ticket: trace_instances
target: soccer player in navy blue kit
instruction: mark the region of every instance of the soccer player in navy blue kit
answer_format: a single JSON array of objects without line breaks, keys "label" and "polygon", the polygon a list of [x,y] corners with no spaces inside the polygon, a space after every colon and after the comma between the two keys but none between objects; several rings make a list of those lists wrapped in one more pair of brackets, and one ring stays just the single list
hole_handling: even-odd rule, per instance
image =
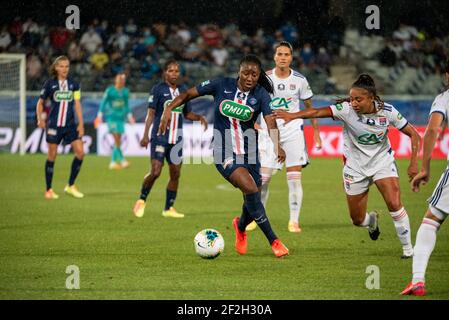
[{"label": "soccer player in navy blue kit", "polygon": [[[84,134],[84,125],[81,105],[80,100],[81,96],[79,84],[68,77],[70,65],[69,59],[65,56],[57,57],[51,66],[50,71],[52,78],[46,81],[40,95],[36,108],[38,127],[46,130],[46,140],[48,144],[48,157],[45,165],[46,187],[45,199],[57,199],[60,197],[52,190],[52,180],[58,145],[62,142],[65,145],[70,144],[75,154],[72,164],[68,183],[64,190],[68,194],[76,198],[82,198],[85,196],[75,187],[75,180],[81,168],[84,156],[83,143],[81,138]],[[47,119],[43,118],[44,101],[49,98],[51,102],[50,110]],[[75,121],[75,112],[78,121],[77,125]]]},{"label": "soccer player in navy blue kit", "polygon": [[269,93],[274,91],[272,83],[263,70],[260,60],[255,55],[247,55],[241,60],[238,78],[219,78],[211,81],[207,81],[180,94],[170,105],[166,107],[159,126],[159,133],[165,134],[174,109],[199,96],[208,95],[214,96],[215,119],[214,124],[214,158],[215,166],[222,176],[243,193],[244,202],[241,217],[232,219],[236,235],[235,249],[240,255],[246,254],[247,248],[246,226],[254,220],[267,237],[274,253],[278,257],[282,257],[288,254],[288,250],[277,237],[271,227],[263,205],[261,201],[260,190],[261,185],[260,164],[258,156],[258,137],[254,125],[258,116],[262,113],[270,131],[274,144],[277,148],[278,161],[283,162],[285,158],[285,153],[279,145],[279,135],[275,119],[271,117],[270,98]]},{"label": "soccer player in navy blue kit", "polygon": [[157,84],[152,88],[149,99],[149,103],[144,132],[143,136],[140,143],[142,147],[147,147],[150,141],[148,137],[151,125],[153,125],[151,133],[151,172],[145,176],[142,186],[140,197],[135,204],[133,210],[136,217],[143,217],[147,198],[155,181],[160,175],[165,160],[168,161],[170,178],[166,190],[166,200],[165,207],[162,213],[163,217],[179,218],[183,218],[184,214],[178,213],[173,206],[177,195],[182,161],[182,131],[183,117],[192,121],[200,121],[207,131],[207,122],[205,118],[192,112],[190,102],[179,106],[171,112],[171,119],[169,130],[163,135],[157,135],[160,121],[165,108],[181,93],[187,89],[184,85],[176,85],[180,75],[180,66],[176,60],[171,59],[166,62],[164,66],[164,82]]}]

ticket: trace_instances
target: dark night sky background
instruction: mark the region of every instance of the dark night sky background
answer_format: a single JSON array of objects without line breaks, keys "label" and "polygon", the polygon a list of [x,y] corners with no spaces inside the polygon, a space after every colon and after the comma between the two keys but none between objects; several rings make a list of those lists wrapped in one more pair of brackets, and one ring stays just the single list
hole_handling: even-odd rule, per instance
[{"label": "dark night sky background", "polygon": [[305,0],[301,1],[285,0],[235,0],[219,1],[213,0],[179,1],[169,0],[155,1],[151,0],[145,1],[138,0],[109,1],[101,0],[95,1],[63,0],[7,1],[1,0],[1,10],[0,23],[6,23],[12,20],[15,16],[32,17],[39,22],[45,22],[52,25],[64,25],[66,16],[65,9],[68,4],[77,4],[81,10],[81,26],[86,26],[94,17],[105,18],[113,24],[126,22],[132,16],[139,25],[150,25],[155,22],[177,23],[183,21],[192,24],[211,22],[217,23],[222,25],[231,22],[237,22],[242,29],[250,32],[261,26],[267,29],[275,28],[285,20],[290,20],[297,24],[299,29],[308,34],[324,32],[334,21],[336,15],[340,16],[345,25],[351,25],[362,28],[366,18],[365,9],[368,5],[375,4],[380,7],[381,15],[381,32],[390,32],[396,28],[401,20],[419,27],[424,27],[433,34],[449,33],[449,1],[422,0],[417,2],[410,0],[393,0],[389,1],[379,0]]}]

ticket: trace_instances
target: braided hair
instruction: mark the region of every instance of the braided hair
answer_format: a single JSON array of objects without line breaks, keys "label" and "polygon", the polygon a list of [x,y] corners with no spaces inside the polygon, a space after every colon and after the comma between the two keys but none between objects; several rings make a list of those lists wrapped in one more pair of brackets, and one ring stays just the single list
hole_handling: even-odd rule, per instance
[{"label": "braided hair", "polygon": [[271,80],[265,72],[262,66],[262,64],[260,60],[257,56],[252,54],[248,54],[241,60],[239,65],[240,67],[244,64],[249,63],[253,63],[257,65],[259,67],[260,71],[260,75],[258,80],[258,84],[265,88],[268,93],[273,94],[274,92],[274,88],[272,80]]},{"label": "braided hair", "polygon": [[[361,74],[357,79],[352,85],[351,88],[359,88],[367,90],[374,98],[374,99],[378,104],[378,108],[379,110],[383,109],[384,105],[384,101],[378,96],[377,91],[374,80],[373,79],[370,75],[366,74]],[[336,101],[337,103],[350,102],[350,98],[342,98],[344,99],[339,99]]]}]

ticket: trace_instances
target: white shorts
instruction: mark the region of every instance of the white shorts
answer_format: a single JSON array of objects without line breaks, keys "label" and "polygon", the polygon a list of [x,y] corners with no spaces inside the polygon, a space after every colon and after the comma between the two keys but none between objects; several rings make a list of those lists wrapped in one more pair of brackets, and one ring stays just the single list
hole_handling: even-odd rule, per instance
[{"label": "white shorts", "polygon": [[[309,159],[305,142],[303,131],[297,130],[298,134],[291,135],[285,140],[281,139],[280,143],[286,154],[285,164],[287,168],[295,166],[302,166],[304,167],[309,163]],[[261,167],[282,170],[283,164],[278,162],[274,149],[273,143],[266,130],[259,131],[259,154]]]},{"label": "white shorts", "polygon": [[441,177],[432,195],[428,200],[430,208],[431,206],[443,212],[447,215],[449,214],[449,165],[441,176]]},{"label": "white shorts", "polygon": [[345,191],[347,195],[357,195],[362,194],[369,190],[369,188],[375,181],[386,178],[394,177],[398,178],[398,175],[396,163],[393,161],[378,170],[374,175],[370,176],[363,175],[356,171],[346,166],[343,169],[343,179]]}]

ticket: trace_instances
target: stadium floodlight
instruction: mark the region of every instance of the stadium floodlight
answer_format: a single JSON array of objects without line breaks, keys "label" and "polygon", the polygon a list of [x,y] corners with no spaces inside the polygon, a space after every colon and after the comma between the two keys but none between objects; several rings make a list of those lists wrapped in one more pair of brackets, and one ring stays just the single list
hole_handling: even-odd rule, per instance
[{"label": "stadium floodlight", "polygon": [[20,154],[24,155],[26,151],[25,147],[26,137],[26,58],[25,54],[0,54],[0,125],[6,125],[15,129],[20,128]]}]

